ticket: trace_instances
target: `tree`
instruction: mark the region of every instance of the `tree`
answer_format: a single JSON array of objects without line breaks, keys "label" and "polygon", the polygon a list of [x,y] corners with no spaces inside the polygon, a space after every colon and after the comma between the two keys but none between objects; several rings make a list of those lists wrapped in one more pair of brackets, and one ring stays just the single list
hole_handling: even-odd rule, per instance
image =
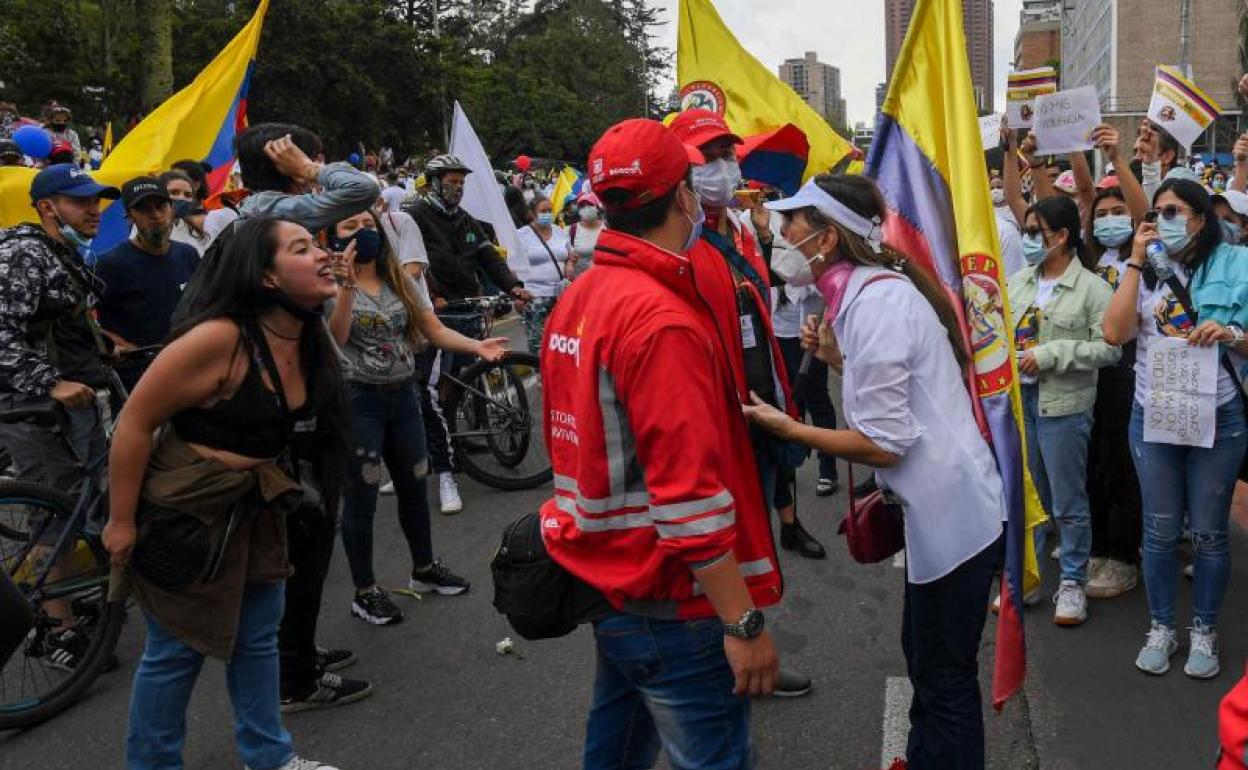
[{"label": "tree", "polygon": [[136,14],[139,24],[141,86],[140,91],[140,102],[144,111],[150,111],[173,94],[172,43],[172,11],[171,0],[136,0]]}]

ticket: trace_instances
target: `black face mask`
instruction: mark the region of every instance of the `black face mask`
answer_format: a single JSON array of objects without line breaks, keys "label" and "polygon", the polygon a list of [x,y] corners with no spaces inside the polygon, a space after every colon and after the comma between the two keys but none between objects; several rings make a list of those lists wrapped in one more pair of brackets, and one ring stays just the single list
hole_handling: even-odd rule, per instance
[{"label": "black face mask", "polygon": [[283,289],[266,289],[266,296],[273,302],[301,321],[306,322],[319,320],[323,317],[324,309],[323,304],[311,309],[302,306],[295,302]]},{"label": "black face mask", "polygon": [[66,123],[52,123],[51,126],[52,130],[56,132],[60,132],[64,131],[68,127]]}]

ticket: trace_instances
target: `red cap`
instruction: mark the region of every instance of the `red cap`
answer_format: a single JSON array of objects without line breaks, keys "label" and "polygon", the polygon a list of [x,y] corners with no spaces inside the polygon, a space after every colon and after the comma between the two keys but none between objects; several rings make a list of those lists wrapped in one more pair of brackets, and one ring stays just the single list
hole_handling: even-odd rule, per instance
[{"label": "red cap", "polygon": [[671,191],[688,173],[689,165],[705,162],[700,152],[684,145],[671,130],[656,121],[645,119],[630,119],[617,124],[608,129],[591,149],[589,156],[589,172],[592,191],[602,197],[608,190],[623,190],[631,194],[626,203],[613,208],[631,210],[652,202]]},{"label": "red cap", "polygon": [[52,155],[65,152],[73,153],[74,149],[72,144],[68,141],[63,139],[57,139],[52,142],[51,148],[48,154]]},{"label": "red cap", "polygon": [[732,132],[722,117],[708,110],[692,109],[680,113],[671,121],[670,128],[683,143],[699,148],[712,141],[725,137],[731,138],[735,144],[742,144],[742,139]]}]

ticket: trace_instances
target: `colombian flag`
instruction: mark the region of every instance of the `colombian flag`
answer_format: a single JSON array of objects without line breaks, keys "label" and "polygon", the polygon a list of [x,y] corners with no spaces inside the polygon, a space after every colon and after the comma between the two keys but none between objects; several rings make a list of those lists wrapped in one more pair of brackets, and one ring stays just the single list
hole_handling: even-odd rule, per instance
[{"label": "colombian flag", "polygon": [[958,309],[968,347],[974,354],[974,382],[982,428],[990,439],[1004,484],[1008,517],[1006,558],[996,644],[993,701],[998,710],[1022,685],[1025,674],[1025,650],[1021,598],[1039,580],[1031,529],[1044,520],[1043,512],[1026,467],[1021,399],[1010,333],[1013,329],[980,136],[959,0],[918,0],[882,111],[867,162],[867,173],[876,179],[891,211],[885,226],[886,242],[925,265],[940,279]]},{"label": "colombian flag", "polygon": [[738,146],[737,154],[742,174],[746,179],[771,185],[781,190],[788,196],[793,196],[801,185],[810,152],[810,145],[804,133],[792,123],[766,133],[744,138],[743,144]]},{"label": "colombian flag", "polygon": [[[98,182],[117,186],[134,177],[161,173],[175,162],[185,159],[205,160],[214,167],[209,177],[213,192],[221,190],[233,161],[233,138],[246,125],[247,93],[269,0],[261,0],[250,21],[200,73],[193,81],[154,110],[113,148],[98,171],[91,173]],[[24,221],[39,221],[29,203],[29,186],[35,169],[15,169],[0,178],[0,226],[9,226]],[[91,247],[99,255],[127,237],[129,229],[121,204],[111,204],[104,211],[99,232]]]}]

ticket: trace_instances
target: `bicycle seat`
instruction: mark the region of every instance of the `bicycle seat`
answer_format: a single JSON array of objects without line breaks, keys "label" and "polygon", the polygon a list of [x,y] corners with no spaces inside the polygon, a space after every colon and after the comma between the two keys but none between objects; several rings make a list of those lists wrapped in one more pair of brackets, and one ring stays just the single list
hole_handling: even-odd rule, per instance
[{"label": "bicycle seat", "polygon": [[50,427],[58,424],[57,402],[50,400],[49,401],[8,410],[0,411],[0,423],[7,424],[27,423],[41,426]]}]

